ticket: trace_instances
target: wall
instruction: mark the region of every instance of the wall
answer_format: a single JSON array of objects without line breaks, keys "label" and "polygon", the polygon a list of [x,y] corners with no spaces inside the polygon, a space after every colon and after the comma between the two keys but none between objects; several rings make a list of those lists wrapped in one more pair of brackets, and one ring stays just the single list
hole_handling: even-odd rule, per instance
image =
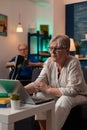
[{"label": "wall", "polygon": [[[27,34],[29,26],[29,22],[30,24],[35,18],[35,14],[36,10],[35,5],[30,2],[27,0],[14,0],[16,1],[8,0],[10,1],[2,0],[4,1],[0,1],[0,13],[4,14],[8,16],[8,35],[6,37],[2,36],[0,36],[0,45],[1,43],[0,48],[0,78],[7,78],[8,74],[8,69],[5,69],[5,63],[12,57],[17,53],[17,45],[22,42],[28,43],[27,42]],[[16,33],[16,29],[18,22],[18,16],[20,11],[21,15],[21,20],[24,30],[24,32],[22,33]]]},{"label": "wall", "polygon": [[65,8],[64,1],[63,0],[59,1],[61,0],[54,0],[54,1],[53,5],[54,3],[53,8],[53,29],[54,35],[59,34],[64,34],[65,32]]},{"label": "wall", "polygon": [[59,34],[64,34],[65,32],[65,5],[67,4],[81,2],[85,0],[60,0],[62,1],[58,0],[53,0],[53,16],[52,14],[53,18],[53,33],[54,35]]},{"label": "wall", "polygon": [[[8,0],[10,1],[2,0],[4,1],[0,1],[0,13],[4,14],[8,16],[8,33],[7,37],[0,36],[0,45],[1,43],[0,52],[0,78],[7,78],[8,76],[8,69],[5,68],[5,63],[12,57],[17,53],[17,46],[19,43],[23,43],[23,42],[27,44],[27,33],[30,25],[34,22],[37,24],[43,23],[48,24],[49,22],[50,26],[51,34],[56,34],[60,32],[64,33],[64,18],[62,21],[62,19],[64,15],[64,9],[63,12],[63,16],[61,17],[60,11],[60,7],[61,5],[63,10],[63,8],[62,4],[63,0],[61,0],[59,3],[58,0],[48,0],[50,4],[46,6],[42,5],[40,6],[34,3],[29,0],[14,0],[16,1]],[[18,22],[18,16],[20,12],[21,14],[21,22],[23,26],[24,30],[24,32],[22,33],[16,33],[16,29]],[[54,6],[56,3],[57,5],[56,5],[54,9]],[[58,12],[58,14],[55,13]],[[63,24],[62,25],[62,26],[59,25]],[[58,5],[58,7],[56,6]],[[57,28],[59,29],[56,29]]]},{"label": "wall", "polygon": [[[43,4],[42,6],[37,6],[37,14],[36,14],[36,19],[37,21],[36,22],[37,22],[37,25],[39,26],[40,24],[46,24],[49,25],[49,32],[50,34],[53,34],[53,15],[52,14],[53,13],[52,3],[51,3],[51,0],[50,0],[49,4],[46,5],[44,6]],[[39,27],[38,28],[39,28]]]},{"label": "wall", "polygon": [[57,0],[49,0],[49,3],[51,3],[47,6],[46,7],[42,6],[38,6],[37,9],[37,14],[36,18],[37,16],[37,21],[41,23],[49,24],[50,34],[56,35],[57,34],[63,33],[64,35],[65,31],[65,8],[64,1],[62,0],[61,1]]}]

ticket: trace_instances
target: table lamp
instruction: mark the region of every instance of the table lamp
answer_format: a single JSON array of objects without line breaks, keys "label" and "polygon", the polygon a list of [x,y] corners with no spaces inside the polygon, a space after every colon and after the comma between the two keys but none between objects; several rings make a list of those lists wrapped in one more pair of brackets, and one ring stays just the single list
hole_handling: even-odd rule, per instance
[{"label": "table lamp", "polygon": [[75,43],[73,38],[70,38],[70,55],[75,55],[76,51]]}]

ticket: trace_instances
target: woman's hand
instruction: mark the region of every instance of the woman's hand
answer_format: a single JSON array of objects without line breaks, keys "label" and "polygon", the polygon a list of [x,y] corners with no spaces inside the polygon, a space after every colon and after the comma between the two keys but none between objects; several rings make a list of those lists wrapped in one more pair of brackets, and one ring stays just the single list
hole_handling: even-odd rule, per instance
[{"label": "woman's hand", "polygon": [[35,83],[35,87],[34,87],[36,91],[41,91],[45,93],[47,93],[48,89],[49,89],[49,85],[45,84],[47,83],[41,82],[35,82],[34,85]]},{"label": "woman's hand", "polygon": [[36,90],[34,82],[31,83],[23,87],[28,91],[29,94],[37,93],[37,88]]},{"label": "woman's hand", "polygon": [[35,82],[35,88],[36,92],[39,91],[41,91],[47,94],[49,94],[53,96],[60,97],[62,96],[62,94],[58,88],[52,87],[46,84],[47,83],[39,82]]}]

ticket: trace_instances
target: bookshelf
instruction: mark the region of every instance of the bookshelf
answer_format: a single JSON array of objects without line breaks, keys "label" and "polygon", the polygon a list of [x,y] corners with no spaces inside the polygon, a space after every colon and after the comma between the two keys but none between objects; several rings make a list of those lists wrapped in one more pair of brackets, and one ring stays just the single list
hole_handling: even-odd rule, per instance
[{"label": "bookshelf", "polygon": [[28,54],[31,54],[31,42],[31,38],[35,37],[36,38],[36,42],[33,44],[36,44],[36,48],[37,52],[36,53],[32,53],[32,54],[36,56],[39,61],[43,61],[44,56],[46,58],[50,56],[49,51],[48,53],[48,49],[44,51],[44,48],[43,47],[46,40],[50,41],[51,37],[51,35],[47,36],[43,35],[45,34],[40,34],[38,30],[36,33],[28,33]]}]

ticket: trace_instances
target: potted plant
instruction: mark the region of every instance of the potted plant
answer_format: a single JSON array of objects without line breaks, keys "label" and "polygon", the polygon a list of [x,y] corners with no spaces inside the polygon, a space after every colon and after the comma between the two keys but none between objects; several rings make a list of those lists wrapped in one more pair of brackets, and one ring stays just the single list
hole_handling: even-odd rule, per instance
[{"label": "potted plant", "polygon": [[20,95],[16,93],[13,93],[11,96],[11,109],[16,110],[14,109],[19,109],[20,107]]}]

